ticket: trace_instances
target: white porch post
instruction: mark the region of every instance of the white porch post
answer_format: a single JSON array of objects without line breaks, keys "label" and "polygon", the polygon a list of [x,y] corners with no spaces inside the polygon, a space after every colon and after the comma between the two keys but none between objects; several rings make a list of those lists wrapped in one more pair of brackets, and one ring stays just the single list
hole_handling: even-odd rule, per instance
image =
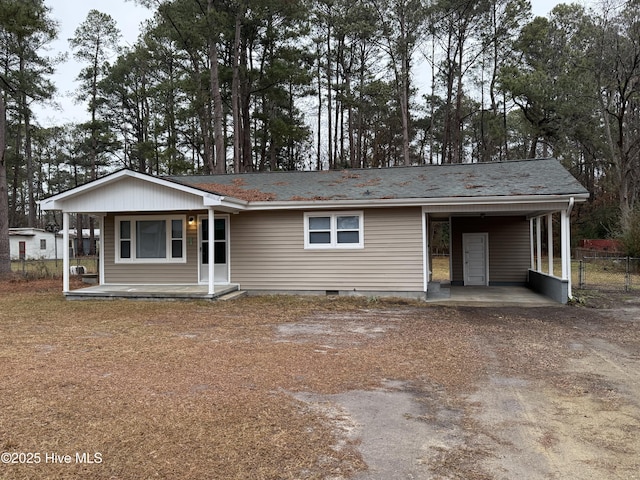
[{"label": "white porch post", "polygon": [[534,229],[534,220],[535,219],[531,218],[529,219],[530,225],[530,266],[531,270],[535,270],[535,252]]},{"label": "white porch post", "polygon": [[567,224],[566,220],[567,216],[565,210],[561,210],[561,250],[562,272],[562,279],[566,280],[568,276],[567,261],[566,262],[567,250]]},{"label": "white porch post", "polygon": [[536,265],[536,271],[541,272],[542,270],[542,247],[541,232],[541,217],[536,217],[536,254],[537,258]]},{"label": "white porch post", "polygon": [[548,272],[551,277],[554,273],[553,264],[554,260],[553,241],[553,219],[552,214],[547,214],[547,229],[548,259]]},{"label": "white porch post", "polygon": [[571,218],[570,214],[573,203],[573,197],[570,202],[570,206],[567,210],[566,219],[566,258],[567,270],[568,292],[568,298],[572,300],[572,285],[571,262],[571,252],[570,248],[571,244]]},{"label": "white porch post", "polygon": [[69,212],[63,212],[63,223],[62,227],[63,231],[63,293],[69,292],[70,288],[69,283],[70,278],[69,242]]},{"label": "white porch post", "polygon": [[98,254],[99,262],[98,268],[99,270],[99,284],[103,286],[105,282],[104,271],[104,267],[105,263],[104,256],[104,236],[105,228],[104,230],[105,222],[105,216],[101,215],[99,218],[100,238],[99,249],[99,256]]},{"label": "white porch post", "polygon": [[212,296],[215,292],[215,257],[214,259],[215,235],[214,231],[215,213],[213,207],[208,208],[208,260],[209,258],[208,267],[208,294]]},{"label": "white porch post", "polygon": [[562,279],[568,281],[568,297],[572,298],[571,264],[570,249],[570,216],[569,214],[574,202],[570,202],[569,209],[561,211],[561,238],[562,260]]},{"label": "white porch post", "polygon": [[423,211],[422,214],[422,224],[423,246],[423,272],[424,280],[423,285],[425,294],[428,290],[428,285],[430,277],[430,267],[431,269],[429,258],[430,260],[429,251],[429,236],[430,230],[429,226],[427,213]]}]

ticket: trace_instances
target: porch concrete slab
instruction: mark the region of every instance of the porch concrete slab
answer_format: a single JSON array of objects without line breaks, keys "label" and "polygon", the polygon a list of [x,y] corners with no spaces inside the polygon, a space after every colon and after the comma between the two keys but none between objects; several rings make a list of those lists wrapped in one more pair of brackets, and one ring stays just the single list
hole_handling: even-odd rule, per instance
[{"label": "porch concrete slab", "polygon": [[213,294],[208,294],[208,286],[195,284],[173,285],[156,285],[149,284],[145,285],[99,285],[75,290],[65,293],[66,298],[70,300],[93,299],[115,299],[119,298],[138,299],[213,299],[235,291],[239,290],[239,284],[220,285],[216,285]]},{"label": "porch concrete slab", "polygon": [[[531,307],[554,306],[560,306],[561,304],[526,287],[510,286],[448,286],[446,287],[441,287],[439,294],[427,298],[427,303],[454,306],[527,306]],[[449,296],[446,295],[448,289]]]}]

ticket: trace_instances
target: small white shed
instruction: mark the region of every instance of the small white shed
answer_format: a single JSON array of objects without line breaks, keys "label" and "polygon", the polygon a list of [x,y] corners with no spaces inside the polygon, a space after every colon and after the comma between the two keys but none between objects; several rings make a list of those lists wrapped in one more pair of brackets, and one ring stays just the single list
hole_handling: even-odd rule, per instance
[{"label": "small white shed", "polygon": [[23,260],[48,259],[63,258],[63,239],[61,231],[56,234],[42,229],[34,228],[9,228],[10,248],[10,256],[11,260]]}]

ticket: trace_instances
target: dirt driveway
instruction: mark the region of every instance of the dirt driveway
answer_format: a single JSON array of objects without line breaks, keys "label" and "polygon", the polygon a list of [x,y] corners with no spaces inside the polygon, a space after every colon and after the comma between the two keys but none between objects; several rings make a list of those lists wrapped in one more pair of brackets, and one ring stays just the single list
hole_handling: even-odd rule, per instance
[{"label": "dirt driveway", "polygon": [[[369,469],[356,475],[355,479],[419,479],[442,478],[479,479],[640,479],[640,299],[623,299],[614,309],[595,309],[578,307],[524,308],[457,308],[458,324],[467,326],[482,366],[468,365],[475,378],[459,388],[439,388],[437,384],[387,381],[378,389],[346,391],[334,394],[296,393],[295,397],[322,411],[331,420],[346,442],[356,443]],[[280,328],[281,337],[296,335],[297,341],[314,341],[314,336],[323,338],[326,352],[338,349],[356,333],[383,336],[393,329],[394,317],[408,314],[395,310],[363,312],[364,318],[351,314],[339,323],[332,319],[313,317]]]}]

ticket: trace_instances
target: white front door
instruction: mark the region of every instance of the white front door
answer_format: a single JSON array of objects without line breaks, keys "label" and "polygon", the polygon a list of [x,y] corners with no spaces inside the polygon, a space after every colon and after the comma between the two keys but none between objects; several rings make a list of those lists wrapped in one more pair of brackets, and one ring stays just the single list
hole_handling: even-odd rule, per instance
[{"label": "white front door", "polygon": [[464,285],[488,285],[488,233],[467,233],[463,235]]},{"label": "white front door", "polygon": [[[228,258],[229,250],[228,231],[229,215],[216,215],[214,222],[214,260],[215,264],[214,283],[219,284],[229,283],[229,263]],[[208,283],[209,247],[209,222],[207,216],[199,216],[199,268],[200,272],[199,277],[201,283]]]}]

